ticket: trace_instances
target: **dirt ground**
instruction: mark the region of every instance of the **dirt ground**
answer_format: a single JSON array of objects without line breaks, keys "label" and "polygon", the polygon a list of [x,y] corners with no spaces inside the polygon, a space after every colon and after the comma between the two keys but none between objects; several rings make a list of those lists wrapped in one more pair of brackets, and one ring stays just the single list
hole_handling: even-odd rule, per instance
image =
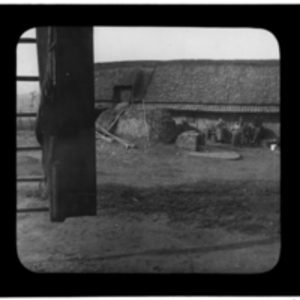
[{"label": "dirt ground", "polygon": [[[28,269],[35,272],[65,272],[77,273],[81,272],[110,273],[259,273],[271,270],[280,259],[280,154],[267,149],[259,148],[242,148],[237,151],[243,156],[240,160],[227,160],[188,156],[173,145],[152,145],[147,149],[142,141],[135,141],[138,145],[137,149],[127,149],[116,143],[110,144],[97,139],[97,197],[98,211],[95,217],[68,218],[62,223],[50,223],[48,211],[26,213],[17,212],[17,250],[20,261]],[[49,207],[48,201],[42,198],[38,183],[19,183],[17,190],[17,209],[38,207],[45,208]],[[20,152],[17,156],[17,176],[42,174],[39,152]],[[33,134],[29,132],[18,132],[17,137],[18,145],[36,144]],[[229,145],[207,144],[207,151],[237,150]]]}]

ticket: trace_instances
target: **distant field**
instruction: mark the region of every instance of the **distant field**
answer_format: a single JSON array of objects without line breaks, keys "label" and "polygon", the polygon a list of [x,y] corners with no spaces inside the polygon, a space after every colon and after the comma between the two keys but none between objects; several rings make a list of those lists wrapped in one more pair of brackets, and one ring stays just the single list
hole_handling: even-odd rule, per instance
[{"label": "distant field", "polygon": [[[30,94],[21,94],[17,96],[16,109],[16,113],[25,112],[37,112],[38,107],[40,98],[38,94],[32,94],[28,93]],[[33,130],[34,128],[35,118],[21,117],[16,119],[16,123],[17,121],[17,130]]]},{"label": "distant field", "polygon": [[23,112],[28,111],[33,112],[37,110],[40,98],[38,94],[31,95],[30,93],[26,94],[21,94],[17,95],[17,97],[16,108],[17,112]]}]

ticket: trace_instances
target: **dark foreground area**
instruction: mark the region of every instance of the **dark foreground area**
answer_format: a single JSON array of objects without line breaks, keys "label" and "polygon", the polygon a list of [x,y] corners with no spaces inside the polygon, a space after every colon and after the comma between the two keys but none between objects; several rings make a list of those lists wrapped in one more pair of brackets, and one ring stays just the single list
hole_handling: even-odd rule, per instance
[{"label": "dark foreground area", "polygon": [[[50,223],[48,211],[17,213],[17,248],[20,261],[29,270],[37,272],[155,273],[260,273],[272,269],[279,260],[280,248],[280,155],[269,150],[259,148],[239,149],[242,159],[235,161],[212,159],[197,157],[188,157],[174,146],[155,145],[151,147],[126,150],[120,145],[97,141],[97,205],[98,209],[97,216],[91,217],[69,218],[63,223]],[[42,197],[42,191],[37,184],[20,184],[18,187],[17,208],[49,208],[48,201]],[[17,175],[41,175],[41,167],[38,155],[22,153],[18,158]],[[218,148],[233,150],[230,145],[210,145],[211,149]],[[18,141],[29,141],[28,135],[19,134]]]},{"label": "dark foreground area", "polygon": [[277,183],[266,181],[248,182],[240,181],[230,182],[232,181],[206,182],[202,182],[194,184],[163,188],[136,188],[114,185],[107,185],[99,188],[98,195],[98,209],[105,211],[109,215],[113,216],[121,214],[132,213],[140,214],[145,216],[158,213],[165,214],[171,222],[183,222],[186,224],[195,224],[202,228],[222,228],[228,230],[236,230],[244,233],[255,234],[275,235],[280,233],[279,215],[280,215],[279,187]]}]

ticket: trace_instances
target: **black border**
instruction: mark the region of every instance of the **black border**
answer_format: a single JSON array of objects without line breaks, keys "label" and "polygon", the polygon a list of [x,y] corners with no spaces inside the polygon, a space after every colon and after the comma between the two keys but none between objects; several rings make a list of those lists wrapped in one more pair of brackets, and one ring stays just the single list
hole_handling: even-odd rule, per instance
[{"label": "black border", "polygon": [[[11,157],[15,162],[15,141],[14,137],[15,125],[15,56],[16,44],[20,35],[28,29],[38,26],[153,26],[184,27],[240,27],[261,28],[271,31],[279,41],[281,58],[281,103],[282,128],[287,127],[283,140],[287,144],[282,146],[282,157],[286,155],[282,164],[282,244],[281,257],[278,265],[268,273],[255,275],[175,275],[139,275],[63,274],[38,274],[32,273],[23,268],[16,259],[15,244],[15,204],[13,195],[15,190],[15,172],[10,163],[3,171],[6,175],[3,180],[3,186],[8,188],[7,193],[3,193],[1,228],[4,235],[1,240],[2,276],[0,291],[0,296],[127,296],[135,296],[176,296],[262,296],[299,295],[299,254],[297,242],[299,224],[298,219],[299,211],[295,205],[298,201],[297,184],[298,171],[295,163],[299,154],[289,150],[300,149],[293,141],[298,137],[293,134],[290,138],[288,134],[297,129],[297,123],[293,124],[297,117],[294,113],[298,112],[295,104],[299,97],[299,65],[300,53],[298,37],[300,31],[299,18],[299,5],[151,5],[144,4],[140,5],[1,5],[1,14],[7,18],[1,18],[1,54],[2,62],[1,75],[3,108],[5,108],[5,120],[4,124],[5,140],[12,148],[4,147],[5,157]],[[289,171],[284,172],[286,166],[291,166],[293,172]],[[7,106],[12,116],[6,116]],[[11,185],[6,184],[7,178]]]}]

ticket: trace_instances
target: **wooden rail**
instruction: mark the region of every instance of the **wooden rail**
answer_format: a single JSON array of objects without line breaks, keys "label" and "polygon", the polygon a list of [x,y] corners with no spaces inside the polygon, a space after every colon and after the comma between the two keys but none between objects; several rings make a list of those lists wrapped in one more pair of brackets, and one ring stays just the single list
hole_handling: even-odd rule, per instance
[{"label": "wooden rail", "polygon": [[17,213],[23,213],[38,212],[45,212],[49,211],[49,208],[45,207],[42,207],[38,208],[23,208],[17,209]]},{"label": "wooden rail", "polygon": [[17,81],[39,81],[39,76],[17,76]]},{"label": "wooden rail", "polygon": [[44,176],[28,176],[24,177],[17,177],[17,182],[35,182],[44,181],[45,177],[44,179]]},{"label": "wooden rail", "polygon": [[37,117],[37,113],[29,112],[20,112],[22,113],[18,113],[17,112],[16,117]]},{"label": "wooden rail", "polygon": [[23,147],[19,147],[18,146],[17,151],[39,151],[43,149],[39,146],[25,146]]},{"label": "wooden rail", "polygon": [[34,38],[21,38],[18,42],[18,43],[22,44],[26,43],[24,44],[32,44],[37,42],[38,41]]}]

